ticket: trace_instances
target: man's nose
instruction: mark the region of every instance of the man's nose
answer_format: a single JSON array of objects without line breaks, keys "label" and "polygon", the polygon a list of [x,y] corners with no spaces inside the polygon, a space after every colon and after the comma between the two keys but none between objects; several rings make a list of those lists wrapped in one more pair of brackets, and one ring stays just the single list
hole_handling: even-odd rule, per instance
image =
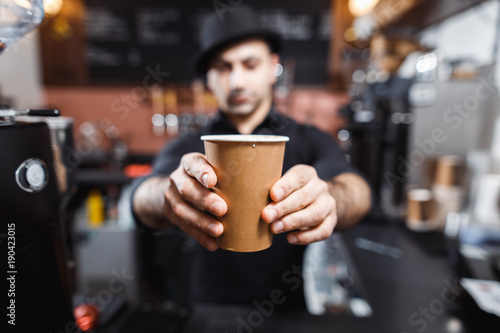
[{"label": "man's nose", "polygon": [[230,75],[230,79],[229,81],[231,90],[244,88],[244,74],[241,68],[236,67],[231,71]]}]

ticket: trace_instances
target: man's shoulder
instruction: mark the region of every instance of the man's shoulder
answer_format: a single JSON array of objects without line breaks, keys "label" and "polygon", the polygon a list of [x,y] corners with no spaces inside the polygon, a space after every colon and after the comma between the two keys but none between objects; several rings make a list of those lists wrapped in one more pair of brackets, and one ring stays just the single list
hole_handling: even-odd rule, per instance
[{"label": "man's shoulder", "polygon": [[292,134],[306,135],[312,132],[319,131],[319,129],[312,125],[304,123],[298,122],[295,119],[288,115],[277,111],[273,111],[270,115],[270,127],[273,132],[279,132],[284,131],[288,132]]},{"label": "man's shoulder", "polygon": [[296,127],[296,128],[304,131],[317,132],[323,132],[316,126],[312,124],[307,123],[299,122],[290,116],[286,114],[276,111],[275,111],[270,114],[271,118],[271,121],[277,123],[283,123],[288,126],[288,125]]},{"label": "man's shoulder", "polygon": [[290,123],[295,129],[299,135],[312,138],[312,139],[325,140],[332,140],[334,139],[330,135],[313,124],[298,122],[291,118],[287,117],[289,120],[290,118]]}]

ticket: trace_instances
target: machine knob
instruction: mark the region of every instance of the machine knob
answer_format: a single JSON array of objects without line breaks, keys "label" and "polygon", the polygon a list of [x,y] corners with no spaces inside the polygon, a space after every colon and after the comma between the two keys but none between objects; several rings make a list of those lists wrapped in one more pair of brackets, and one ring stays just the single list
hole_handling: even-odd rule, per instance
[{"label": "machine knob", "polygon": [[45,163],[41,160],[36,158],[30,158],[25,161],[20,165],[16,171],[16,179],[17,183],[24,191],[32,193],[40,192],[44,189],[48,182],[48,178],[47,167]]}]

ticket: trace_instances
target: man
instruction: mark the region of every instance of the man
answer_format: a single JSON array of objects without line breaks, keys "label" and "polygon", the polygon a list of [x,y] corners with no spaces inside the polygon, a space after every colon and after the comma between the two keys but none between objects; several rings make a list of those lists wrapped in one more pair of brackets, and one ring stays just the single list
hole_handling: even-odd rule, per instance
[{"label": "man", "polygon": [[[133,194],[133,208],[135,216],[145,225],[153,229],[161,229],[176,225],[200,244],[194,267],[193,300],[211,302],[252,304],[254,300],[267,299],[277,289],[287,301],[284,307],[303,306],[303,293],[294,281],[300,281],[299,273],[294,279],[290,272],[301,266],[305,245],[328,238],[335,228],[346,228],[353,225],[370,209],[371,201],[369,186],[346,162],[342,153],[331,137],[311,126],[300,125],[272,109],[272,87],[275,82],[274,70],[279,61],[279,42],[275,36],[260,29],[256,15],[248,8],[242,6],[225,15],[223,22],[215,15],[207,20],[202,31],[202,51],[196,63],[197,70],[206,73],[208,86],[217,99],[220,110],[217,116],[202,130],[187,135],[166,146],[155,160],[153,175],[142,182]],[[203,154],[203,143],[199,137],[208,134],[268,134],[285,135],[291,137],[285,149],[284,174],[271,188],[270,196],[273,201],[262,211],[262,217],[275,234],[273,244],[268,250],[252,253],[236,253],[217,249],[215,238],[224,232],[223,225],[216,219],[227,212],[228,206],[221,197],[209,190],[217,184],[217,176]]]}]

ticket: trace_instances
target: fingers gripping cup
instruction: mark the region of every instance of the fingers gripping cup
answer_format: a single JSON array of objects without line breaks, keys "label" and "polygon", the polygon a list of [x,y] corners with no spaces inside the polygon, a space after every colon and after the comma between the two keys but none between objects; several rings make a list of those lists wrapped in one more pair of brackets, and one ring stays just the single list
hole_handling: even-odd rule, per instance
[{"label": "fingers gripping cup", "polygon": [[285,145],[289,138],[284,136],[260,135],[210,135],[201,137],[205,146],[205,153],[207,160],[214,169],[217,176],[217,183],[213,190],[226,201],[228,208],[227,213],[218,219],[224,224],[224,232],[217,240],[218,246],[222,249],[239,252],[251,252],[263,250],[271,246],[273,235],[268,224],[263,221],[261,215],[264,208],[270,201],[269,193],[272,186],[281,176],[285,149]]}]

